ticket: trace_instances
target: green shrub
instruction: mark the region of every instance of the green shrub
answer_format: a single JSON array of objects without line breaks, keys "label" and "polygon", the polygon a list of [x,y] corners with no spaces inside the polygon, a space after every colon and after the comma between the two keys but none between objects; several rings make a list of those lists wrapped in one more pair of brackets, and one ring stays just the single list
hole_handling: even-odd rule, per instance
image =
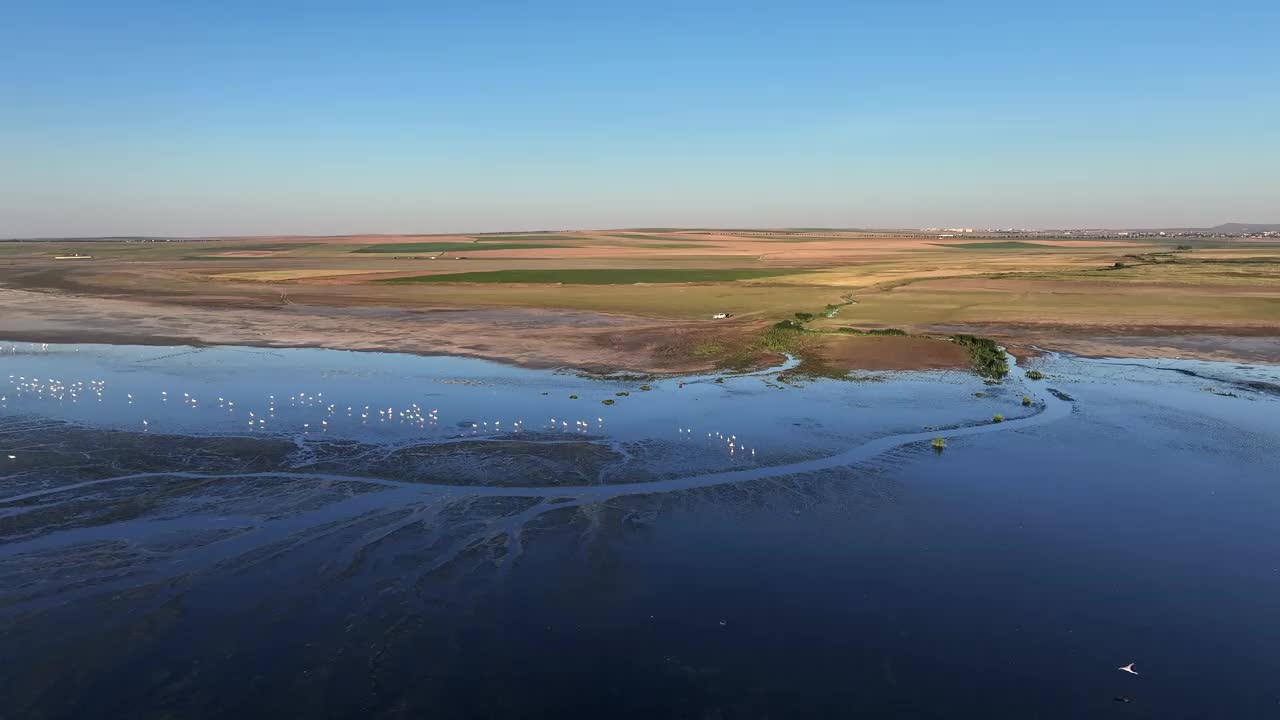
[{"label": "green shrub", "polygon": [[1032,405],[1032,397],[1023,395],[1022,400],[1022,406],[1028,406]]},{"label": "green shrub", "polygon": [[573,394],[569,396],[569,399],[578,399],[579,396],[575,394]]},{"label": "green shrub", "polygon": [[615,404],[615,400],[611,399],[604,399],[603,401],[602,399],[602,404],[607,405],[611,405]]},{"label": "green shrub", "polygon": [[881,328],[866,330],[848,327],[840,327],[836,332],[844,334],[879,336],[908,336],[907,332],[897,328]]},{"label": "green shrub", "polygon": [[931,447],[936,451],[940,452],[946,447],[946,443],[945,438],[940,436],[932,439],[931,443]]},{"label": "green shrub", "polygon": [[707,358],[720,356],[725,353],[725,349],[722,345],[709,341],[700,343],[694,347],[690,354],[697,358]]},{"label": "green shrub", "polygon": [[616,396],[623,397],[629,396],[629,392],[625,391],[620,391],[615,393]]},{"label": "green shrub", "polygon": [[993,423],[1000,423],[1004,421],[1003,415],[999,414],[995,414],[993,417]]},{"label": "green shrub", "polygon": [[649,391],[652,389],[651,386],[647,385],[641,385],[639,389],[642,391]]},{"label": "green shrub", "polygon": [[1040,371],[1036,370],[1030,370],[1026,372],[1026,378],[1033,380],[1042,380],[1045,376]]},{"label": "green shrub", "polygon": [[1007,375],[1009,370],[1004,352],[995,341],[987,338],[964,334],[951,335],[951,341],[963,345],[968,349],[973,369],[980,376],[992,378],[1002,378]]}]

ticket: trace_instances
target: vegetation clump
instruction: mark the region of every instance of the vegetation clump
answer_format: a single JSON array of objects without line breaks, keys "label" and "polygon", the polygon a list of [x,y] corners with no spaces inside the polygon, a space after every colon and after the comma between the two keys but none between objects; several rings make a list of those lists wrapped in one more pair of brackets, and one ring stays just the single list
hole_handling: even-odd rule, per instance
[{"label": "vegetation clump", "polygon": [[691,352],[692,356],[696,358],[708,358],[720,356],[725,353],[725,348],[717,343],[708,341],[702,342],[695,346]]},{"label": "vegetation clump", "polygon": [[1023,406],[1028,406],[1032,405],[1032,397],[1023,395],[1021,402]]},{"label": "vegetation clump", "polygon": [[878,328],[867,330],[849,327],[842,327],[837,330],[838,333],[856,335],[881,336],[908,336],[907,332],[897,328]]},{"label": "vegetation clump", "polygon": [[1004,418],[1002,414],[995,414],[993,417],[993,423],[1000,423],[1004,421]]},{"label": "vegetation clump", "polygon": [[629,392],[625,391],[620,391],[615,393],[616,396],[623,397],[629,396]]},{"label": "vegetation clump", "polygon": [[641,385],[639,389],[642,391],[649,391],[652,389],[651,386],[646,384],[647,385]]},{"label": "vegetation clump", "polygon": [[932,439],[931,446],[935,451],[940,452],[944,450],[946,446],[945,438],[940,436]]},{"label": "vegetation clump", "polygon": [[611,399],[604,399],[603,401],[602,399],[602,404],[607,405],[611,405],[615,404],[615,400]]},{"label": "vegetation clump", "polygon": [[1030,370],[1026,372],[1026,378],[1033,380],[1040,380],[1044,378],[1044,374],[1037,370]]},{"label": "vegetation clump", "polygon": [[1005,377],[1009,371],[1008,364],[1003,350],[993,339],[964,334],[951,335],[950,340],[966,347],[969,352],[973,370],[980,376],[999,379]]},{"label": "vegetation clump", "polygon": [[568,395],[569,399],[578,399],[579,396],[575,394]]}]

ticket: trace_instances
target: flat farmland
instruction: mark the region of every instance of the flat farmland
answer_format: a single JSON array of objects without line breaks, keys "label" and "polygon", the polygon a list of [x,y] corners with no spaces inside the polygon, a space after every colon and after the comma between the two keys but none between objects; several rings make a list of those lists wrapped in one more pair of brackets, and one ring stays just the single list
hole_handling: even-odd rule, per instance
[{"label": "flat farmland", "polygon": [[[109,297],[118,301],[209,311],[255,308],[287,318],[289,313],[411,312],[507,308],[541,312],[595,313],[644,328],[622,343],[612,329],[579,331],[574,342],[593,347],[625,347],[630,368],[713,365],[721,359],[686,342],[662,343],[662,337],[714,332],[727,352],[741,353],[760,329],[801,312],[816,315],[809,328],[828,333],[844,328],[901,328],[919,336],[970,330],[1044,348],[1123,353],[1125,344],[1097,338],[1159,337],[1210,331],[1221,338],[1249,337],[1252,353],[1280,334],[1280,248],[1274,243],[1201,243],[1188,248],[1163,239],[953,238],[921,233],[842,231],[619,230],[569,232],[379,236],[217,238],[163,242],[60,240],[0,243],[0,284],[13,292],[40,292],[47,302],[59,297]],[[922,366],[952,355],[910,343],[831,335],[820,344],[825,355],[840,362],[900,367],[919,351]],[[478,354],[503,358],[504,329],[478,327],[493,338]],[[427,323],[403,325],[403,331],[430,338],[435,329]],[[343,338],[317,333],[316,345],[343,346]],[[729,320],[711,320],[713,313],[730,313]]]}]

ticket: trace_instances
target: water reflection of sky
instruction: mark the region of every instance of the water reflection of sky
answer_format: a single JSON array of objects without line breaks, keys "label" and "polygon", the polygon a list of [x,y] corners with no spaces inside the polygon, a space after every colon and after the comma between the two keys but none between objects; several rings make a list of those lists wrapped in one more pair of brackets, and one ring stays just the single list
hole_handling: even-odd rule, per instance
[{"label": "water reflection of sky", "polygon": [[491,436],[530,432],[599,436],[622,441],[665,440],[713,449],[736,463],[785,452],[827,451],[847,445],[850,439],[974,421],[999,412],[1010,418],[1020,414],[1020,392],[987,386],[965,373],[902,374],[890,382],[811,382],[787,385],[770,376],[689,378],[634,381],[589,379],[566,372],[526,369],[473,359],[310,349],[211,348],[6,344],[0,358],[0,412],[57,418],[102,427],[153,432],[325,436],[383,443],[427,442],[463,436]]}]

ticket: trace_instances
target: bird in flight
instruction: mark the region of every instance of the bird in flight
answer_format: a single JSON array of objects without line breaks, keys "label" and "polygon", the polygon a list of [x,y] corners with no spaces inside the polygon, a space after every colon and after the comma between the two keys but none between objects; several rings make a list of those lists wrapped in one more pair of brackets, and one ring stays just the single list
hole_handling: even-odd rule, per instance
[{"label": "bird in flight", "polygon": [[1133,669],[1135,663],[1130,663],[1117,669],[1134,675],[1138,675],[1139,673]]}]

